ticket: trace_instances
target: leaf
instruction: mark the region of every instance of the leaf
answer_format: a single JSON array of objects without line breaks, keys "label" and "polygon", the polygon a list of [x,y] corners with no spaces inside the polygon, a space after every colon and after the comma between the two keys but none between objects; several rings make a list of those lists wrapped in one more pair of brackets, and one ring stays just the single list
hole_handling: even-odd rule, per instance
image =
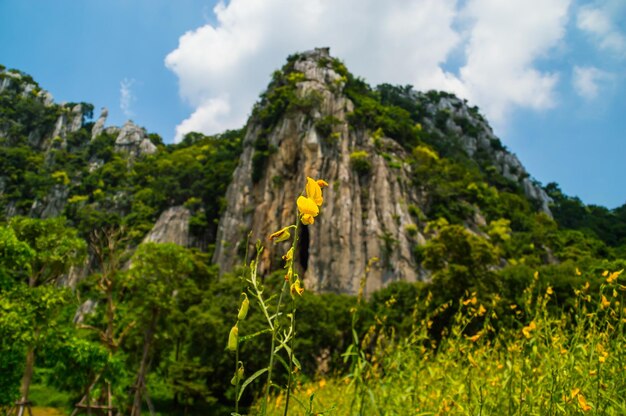
[{"label": "leaf", "polygon": [[281,357],[277,355],[275,357],[284,367],[287,371],[288,372],[292,371],[291,370],[290,367],[285,360]]},{"label": "leaf", "polygon": [[257,378],[268,370],[268,368],[266,367],[256,372],[247,379],[246,379],[242,385],[238,395],[238,400],[240,400],[243,393],[246,387]]}]

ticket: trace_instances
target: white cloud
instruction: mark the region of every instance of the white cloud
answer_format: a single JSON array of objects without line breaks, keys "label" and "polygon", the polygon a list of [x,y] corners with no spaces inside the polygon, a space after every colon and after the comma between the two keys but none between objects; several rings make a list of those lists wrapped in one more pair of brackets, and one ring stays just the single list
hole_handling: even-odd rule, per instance
[{"label": "white cloud", "polygon": [[575,91],[581,96],[590,100],[596,98],[599,92],[600,83],[609,79],[610,78],[610,74],[595,67],[583,67],[575,66],[573,70],[572,80]]},{"label": "white cloud", "polygon": [[131,117],[134,115],[131,109],[131,105],[136,99],[136,98],[131,88],[135,82],[135,79],[130,79],[124,78],[120,83],[120,108],[126,117]]},{"label": "white cloud", "polygon": [[598,44],[601,49],[608,50],[623,56],[626,55],[626,37],[623,33],[619,31],[611,17],[617,15],[624,9],[624,4],[623,0],[616,1],[610,1],[598,2],[594,5],[587,5],[580,8],[577,14],[577,18],[576,23],[578,28],[586,32],[592,36]]},{"label": "white cloud", "polygon": [[[383,82],[414,85],[418,89],[441,89],[454,92],[481,106],[488,116],[502,123],[511,109],[517,106],[541,109],[554,104],[553,90],[558,78],[556,74],[544,73],[534,67],[536,59],[543,57],[563,36],[569,0],[515,0],[504,2],[497,0],[468,0],[463,8],[454,0],[393,0],[385,2],[373,0],[232,0],[228,4],[220,3],[214,9],[216,24],[207,24],[182,36],[176,49],[165,58],[166,66],[178,75],[181,97],[197,110],[177,127],[176,140],[192,129],[213,133],[242,125],[257,98],[269,81],[271,72],[283,64],[287,55],[321,46],[330,46],[332,54],[343,60],[351,71],[374,85]],[[466,60],[457,74],[443,68],[452,54],[465,56]]]},{"label": "white cloud", "polygon": [[482,106],[482,109],[497,126],[504,124],[510,111],[516,107],[525,107],[539,110],[552,107],[555,103],[554,88],[558,80],[558,74],[541,72],[534,66],[537,59],[546,57],[547,53],[561,41],[564,36],[570,0],[511,0],[507,1],[495,0],[470,0],[463,13],[464,17],[470,21],[469,41],[465,50],[468,61],[460,69],[461,80],[468,90],[470,99]]}]

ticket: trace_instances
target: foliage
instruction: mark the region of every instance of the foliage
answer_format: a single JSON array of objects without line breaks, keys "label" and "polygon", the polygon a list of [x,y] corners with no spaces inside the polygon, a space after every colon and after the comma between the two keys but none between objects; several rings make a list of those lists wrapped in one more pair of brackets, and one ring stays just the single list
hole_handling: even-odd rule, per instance
[{"label": "foliage", "polygon": [[[564,310],[559,304],[557,288],[541,285],[537,274],[530,278],[520,294],[519,303],[497,298],[485,304],[469,293],[454,302],[458,306],[453,312],[452,324],[437,342],[431,336],[432,321],[440,314],[451,308],[450,303],[436,304],[429,295],[415,299],[416,308],[420,302],[432,307],[432,312],[422,317],[414,313],[411,320],[412,330],[408,336],[395,340],[389,338],[390,332],[381,327],[376,328],[377,340],[368,361],[367,378],[371,395],[364,397],[360,411],[354,412],[352,396],[355,388],[348,379],[341,376],[305,383],[295,394],[297,401],[325,414],[362,414],[366,413],[403,414],[415,409],[422,414],[454,414],[463,415],[486,414],[583,414],[591,412],[612,415],[623,414],[626,410],[622,397],[626,391],[623,377],[624,323],[621,293],[614,291],[621,272],[607,272],[585,275],[584,282],[565,297],[573,297],[574,303]],[[501,311],[514,317],[506,327],[498,326],[502,316]],[[596,293],[590,286],[590,281],[599,282]],[[285,398],[278,394],[273,403],[279,404]],[[271,407],[271,414],[283,414]],[[394,304],[388,304],[388,310],[393,310]]]},{"label": "foliage", "polygon": [[359,176],[364,176],[369,174],[372,168],[372,166],[368,152],[363,150],[355,151],[350,154],[350,162],[351,166]]}]

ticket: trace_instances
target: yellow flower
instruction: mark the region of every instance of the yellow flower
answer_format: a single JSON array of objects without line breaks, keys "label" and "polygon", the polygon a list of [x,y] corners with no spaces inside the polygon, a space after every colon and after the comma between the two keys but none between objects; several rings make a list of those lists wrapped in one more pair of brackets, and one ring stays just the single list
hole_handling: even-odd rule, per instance
[{"label": "yellow flower", "polygon": [[478,315],[481,316],[482,316],[487,312],[483,305],[481,304],[479,307],[478,311]]},{"label": "yellow flower", "polygon": [[593,408],[587,403],[585,398],[582,394],[578,394],[577,396],[580,407],[585,413]]},{"label": "yellow flower", "polygon": [[320,187],[321,188],[327,187],[329,186],[327,182],[321,179],[320,179],[316,181],[318,182],[317,183]]},{"label": "yellow flower", "polygon": [[476,334],[470,337],[468,337],[469,340],[474,343],[474,342],[478,341],[479,338],[480,340],[481,334],[479,333]]},{"label": "yellow flower", "polygon": [[319,214],[319,210],[318,206],[313,199],[303,196],[299,196],[297,200],[297,205],[299,210],[301,214],[305,215],[309,215],[314,217]]},{"label": "yellow flower", "polygon": [[614,281],[623,273],[624,269],[617,271],[610,274],[608,278],[606,280],[607,283],[611,283]]},{"label": "yellow flower", "polygon": [[307,176],[307,183],[305,187],[305,192],[306,190],[307,197],[314,201],[317,206],[321,206],[323,202],[322,192],[319,183],[313,179]]},{"label": "yellow flower", "polygon": [[605,308],[610,307],[610,303],[611,304],[604,295],[602,295],[601,300],[601,308],[603,309],[607,309]]},{"label": "yellow flower", "polygon": [[302,216],[301,219],[303,224],[309,225],[314,223],[314,217],[319,214],[319,210],[318,206],[314,200],[308,197],[299,196],[297,200],[297,204],[299,212]]},{"label": "yellow flower", "polygon": [[532,321],[529,325],[524,327],[522,330],[524,336],[528,339],[531,337],[531,331],[535,330],[536,329],[536,325],[534,321]]},{"label": "yellow flower", "polygon": [[272,242],[276,243],[284,241],[290,238],[290,234],[289,229],[292,227],[288,226],[290,227],[285,227],[269,236],[269,240],[275,240]]},{"label": "yellow flower", "polygon": [[282,256],[282,259],[288,262],[289,261],[293,259],[293,255],[294,251],[293,247],[291,247],[286,254]]},{"label": "yellow flower", "polygon": [[582,274],[578,268],[577,266],[575,271],[577,276],[580,276]]},{"label": "yellow flower", "polygon": [[609,272],[610,271],[606,270],[602,273],[603,278],[604,277],[608,276]]},{"label": "yellow flower", "polygon": [[291,285],[290,290],[292,297],[295,297],[295,294],[297,294],[301,296],[304,291],[304,288],[301,287],[300,281],[299,279],[295,279],[297,280]]},{"label": "yellow flower", "polygon": [[547,291],[546,289],[546,293],[547,295],[551,295],[553,294],[553,290],[552,287],[548,286]]}]

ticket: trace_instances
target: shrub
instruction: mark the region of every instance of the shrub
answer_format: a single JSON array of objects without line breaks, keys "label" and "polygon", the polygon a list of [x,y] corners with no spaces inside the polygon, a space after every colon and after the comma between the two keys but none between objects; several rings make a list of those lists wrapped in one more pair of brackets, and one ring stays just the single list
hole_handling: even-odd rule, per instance
[{"label": "shrub", "polygon": [[366,151],[355,151],[350,154],[350,161],[351,167],[360,175],[358,176],[363,176],[369,174],[372,168],[372,165],[370,160],[369,155]]}]

